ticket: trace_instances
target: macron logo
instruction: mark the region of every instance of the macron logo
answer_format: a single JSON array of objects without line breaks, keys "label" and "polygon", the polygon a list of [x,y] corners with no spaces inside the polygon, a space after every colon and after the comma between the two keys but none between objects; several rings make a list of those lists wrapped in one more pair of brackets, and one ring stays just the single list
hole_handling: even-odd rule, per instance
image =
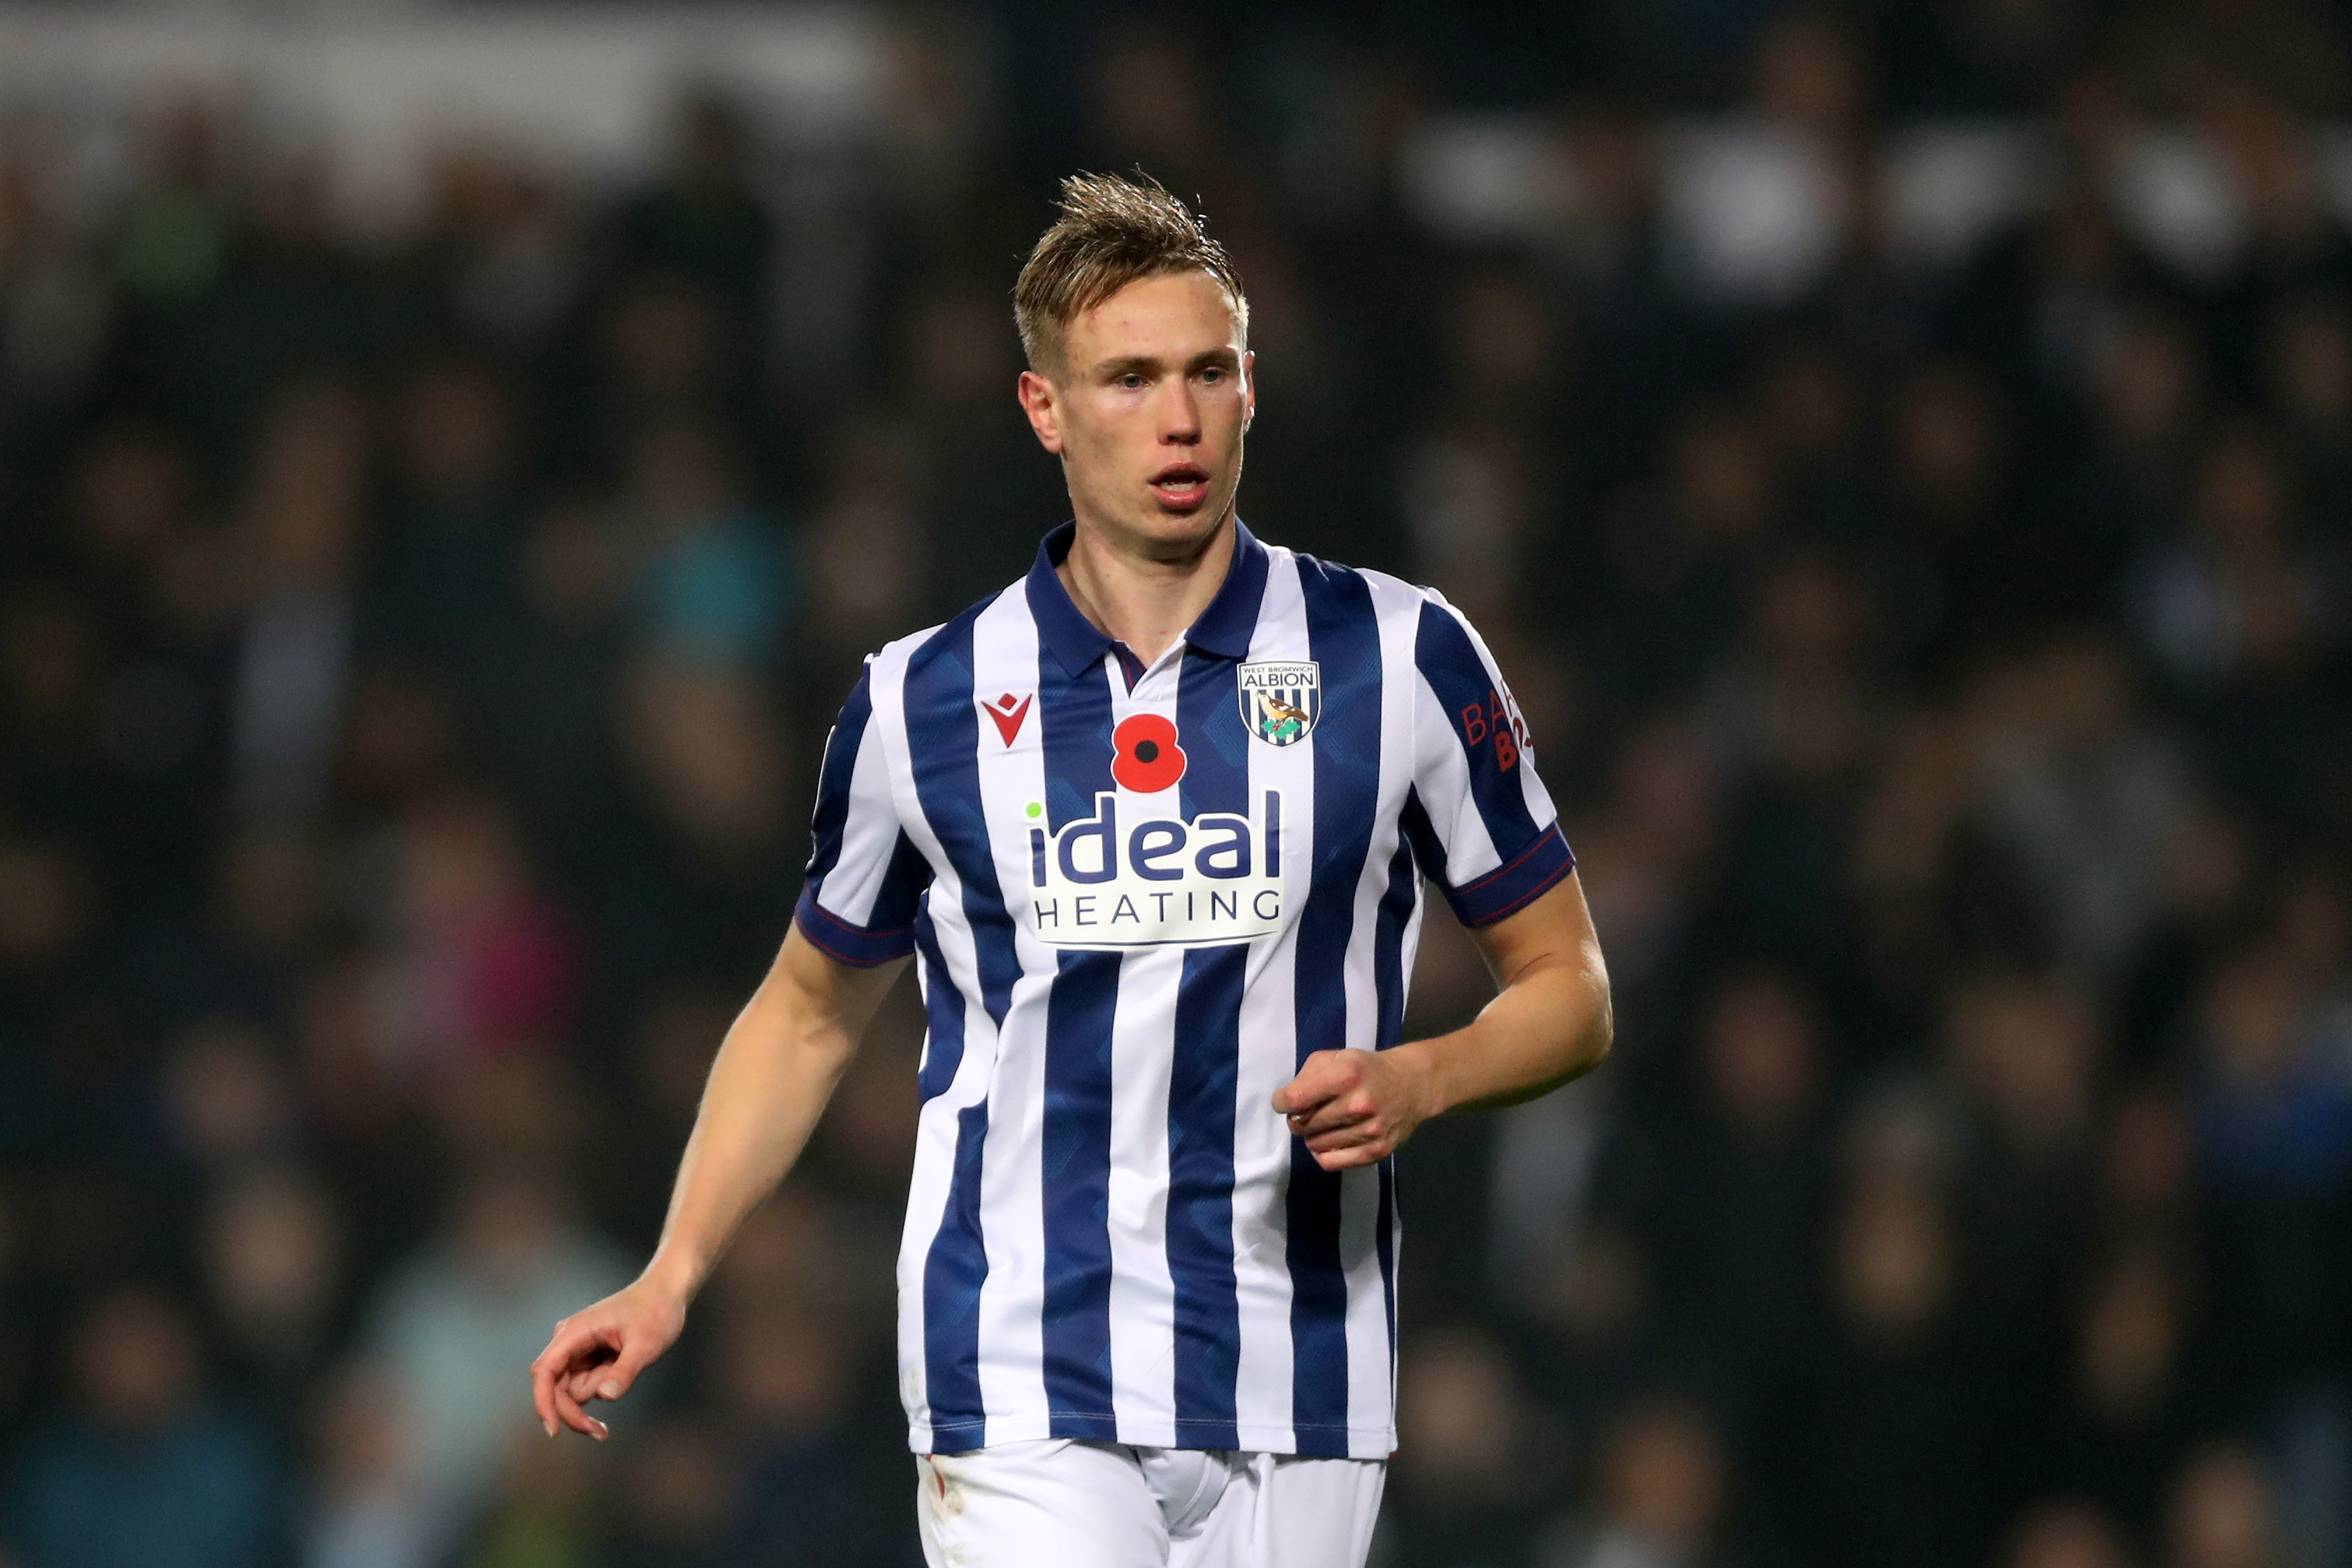
[{"label": "macron logo", "polygon": [[1034,697],[1034,693],[1018,695],[1006,692],[994,699],[984,699],[982,705],[994,722],[1004,746],[1010,747],[1022,728]]}]

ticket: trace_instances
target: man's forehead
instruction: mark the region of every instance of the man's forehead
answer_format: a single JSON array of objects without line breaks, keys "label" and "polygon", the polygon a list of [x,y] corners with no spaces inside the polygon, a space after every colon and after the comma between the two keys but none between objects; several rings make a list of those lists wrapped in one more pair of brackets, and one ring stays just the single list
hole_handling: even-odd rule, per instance
[{"label": "man's forehead", "polygon": [[1138,353],[1196,354],[1221,347],[1239,347],[1241,329],[1236,306],[1218,283],[1203,271],[1156,275],[1129,282],[1096,305],[1076,314],[1066,336],[1074,360],[1083,363]]}]

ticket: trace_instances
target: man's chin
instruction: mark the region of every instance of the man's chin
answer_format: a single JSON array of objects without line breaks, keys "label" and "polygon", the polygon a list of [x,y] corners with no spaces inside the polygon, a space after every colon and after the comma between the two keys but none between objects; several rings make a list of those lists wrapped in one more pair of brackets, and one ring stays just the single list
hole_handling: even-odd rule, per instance
[{"label": "man's chin", "polygon": [[1231,497],[1211,495],[1187,507],[1177,507],[1155,500],[1135,519],[1138,530],[1157,544],[1175,551],[1192,550],[1214,535],[1231,507]]}]

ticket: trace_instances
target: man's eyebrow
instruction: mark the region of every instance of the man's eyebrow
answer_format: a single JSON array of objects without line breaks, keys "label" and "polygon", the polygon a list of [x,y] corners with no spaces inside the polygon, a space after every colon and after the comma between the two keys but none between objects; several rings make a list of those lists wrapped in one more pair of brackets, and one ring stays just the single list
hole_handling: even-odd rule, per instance
[{"label": "man's eyebrow", "polygon": [[[1108,359],[1097,363],[1090,371],[1091,376],[1102,379],[1117,379],[1130,373],[1151,375],[1165,369],[1165,362],[1153,355],[1136,354]],[[1230,345],[1221,345],[1193,356],[1186,364],[1187,372],[1212,365],[1238,366],[1241,353]]]}]

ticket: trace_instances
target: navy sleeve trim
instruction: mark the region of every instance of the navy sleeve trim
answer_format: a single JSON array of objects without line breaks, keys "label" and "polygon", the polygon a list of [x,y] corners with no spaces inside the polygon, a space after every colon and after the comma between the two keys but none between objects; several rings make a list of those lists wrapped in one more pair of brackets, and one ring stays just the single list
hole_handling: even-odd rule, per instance
[{"label": "navy sleeve trim", "polygon": [[1464,925],[1474,928],[1492,924],[1528,905],[1575,870],[1575,858],[1556,822],[1509,861],[1460,888],[1444,887],[1448,902]]},{"label": "navy sleeve trim", "polygon": [[794,920],[812,945],[835,961],[853,967],[876,967],[913,953],[916,945],[913,926],[871,929],[851,924],[824,909],[815,900],[816,883],[806,883],[794,910]]},{"label": "navy sleeve trim", "polygon": [[856,764],[871,716],[870,661],[845,701],[825,747],[821,766],[818,794],[812,824],[813,846],[806,874],[820,879],[836,865],[850,810]]}]

